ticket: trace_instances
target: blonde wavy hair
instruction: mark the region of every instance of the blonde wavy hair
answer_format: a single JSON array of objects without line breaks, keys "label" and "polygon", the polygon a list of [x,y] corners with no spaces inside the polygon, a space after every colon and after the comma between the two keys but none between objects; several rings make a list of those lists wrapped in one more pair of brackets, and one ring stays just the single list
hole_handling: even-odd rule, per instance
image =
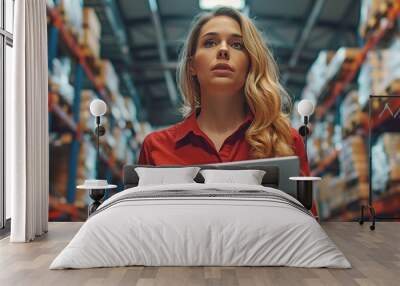
[{"label": "blonde wavy hair", "polygon": [[291,132],[291,126],[287,115],[282,110],[291,110],[291,99],[279,82],[278,69],[271,52],[264,42],[259,31],[250,19],[233,8],[221,7],[211,12],[199,14],[195,20],[180,54],[179,64],[177,72],[178,83],[183,99],[182,113],[186,116],[201,106],[200,87],[196,78],[190,73],[190,60],[195,54],[201,28],[211,19],[218,16],[227,16],[238,22],[241,28],[244,44],[250,59],[250,65],[243,91],[248,107],[255,117],[246,132],[245,138],[250,146],[250,157],[254,159],[270,157],[289,156],[295,154],[292,146],[293,140]]}]

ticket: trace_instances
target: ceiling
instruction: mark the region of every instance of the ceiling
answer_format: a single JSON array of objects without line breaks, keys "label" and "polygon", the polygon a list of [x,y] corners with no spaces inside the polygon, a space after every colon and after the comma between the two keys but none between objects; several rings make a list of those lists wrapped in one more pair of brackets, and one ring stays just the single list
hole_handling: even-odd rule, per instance
[{"label": "ceiling", "polygon": [[[127,41],[131,58],[128,70],[131,75],[147,119],[153,126],[166,126],[181,120],[178,110],[180,101],[175,81],[176,64],[179,52],[194,16],[201,11],[198,4],[198,0],[117,0],[116,4],[121,16],[121,21],[125,28]],[[359,18],[360,4],[359,0],[248,0],[247,5],[250,17],[256,20],[256,24],[263,33],[267,43],[272,49],[279,66],[282,82],[293,97],[298,98],[305,83],[305,76],[309,67],[318,55],[319,51],[328,49],[335,50],[341,46],[358,46],[357,30]]]}]

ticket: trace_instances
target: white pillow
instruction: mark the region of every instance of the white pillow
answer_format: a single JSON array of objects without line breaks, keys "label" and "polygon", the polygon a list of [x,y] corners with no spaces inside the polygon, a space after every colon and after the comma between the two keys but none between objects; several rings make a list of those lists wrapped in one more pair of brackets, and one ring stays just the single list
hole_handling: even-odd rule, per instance
[{"label": "white pillow", "polygon": [[207,169],[205,170],[201,170],[200,172],[204,178],[206,183],[229,183],[244,184],[257,185],[261,185],[264,176],[266,172],[262,170],[225,170]]},{"label": "white pillow", "polygon": [[174,184],[195,183],[194,179],[201,168],[197,167],[189,167],[173,168],[175,167],[159,168],[137,167],[134,169],[137,173],[139,178],[138,186],[155,185]]}]

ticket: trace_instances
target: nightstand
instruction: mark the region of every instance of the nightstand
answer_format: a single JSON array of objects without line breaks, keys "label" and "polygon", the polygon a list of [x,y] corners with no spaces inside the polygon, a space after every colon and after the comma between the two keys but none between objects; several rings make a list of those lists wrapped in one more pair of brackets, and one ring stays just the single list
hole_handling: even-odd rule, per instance
[{"label": "nightstand", "polygon": [[108,184],[106,180],[85,180],[85,184],[77,186],[77,189],[85,189],[89,191],[89,195],[93,200],[92,205],[91,203],[88,207],[88,216],[90,216],[99,207],[107,189],[112,189],[117,187],[117,185],[112,185]]},{"label": "nightstand", "polygon": [[289,179],[297,182],[297,199],[304,205],[306,209],[311,210],[313,201],[313,182],[316,181],[320,181],[322,177],[301,176],[299,177],[290,177]]}]

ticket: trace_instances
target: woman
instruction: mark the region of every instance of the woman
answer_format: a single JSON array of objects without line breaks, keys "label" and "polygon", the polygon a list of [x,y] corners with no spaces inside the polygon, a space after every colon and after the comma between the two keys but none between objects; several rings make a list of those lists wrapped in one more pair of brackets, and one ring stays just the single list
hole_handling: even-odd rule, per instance
[{"label": "woman", "polygon": [[283,100],[289,98],[279,82],[277,67],[271,53],[264,43],[260,34],[250,19],[232,8],[219,8],[213,12],[201,15],[194,23],[181,53],[178,75],[179,86],[184,99],[184,120],[170,128],[152,133],[145,138],[139,158],[139,164],[160,165],[187,165],[213,163],[295,155],[299,156],[301,175],[309,175],[309,168],[302,139],[296,130],[291,127],[287,116],[281,111]]}]

